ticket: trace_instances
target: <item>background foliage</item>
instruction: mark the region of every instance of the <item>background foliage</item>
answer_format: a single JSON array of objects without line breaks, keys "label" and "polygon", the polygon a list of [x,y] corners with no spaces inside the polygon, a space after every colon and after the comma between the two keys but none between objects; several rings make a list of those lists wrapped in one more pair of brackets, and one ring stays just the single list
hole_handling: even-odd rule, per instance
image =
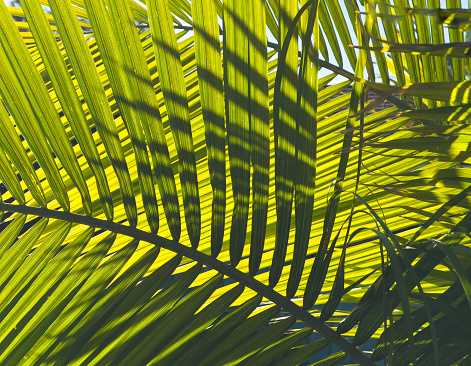
[{"label": "background foliage", "polygon": [[[126,0],[23,0],[20,8],[0,4],[0,166],[2,222],[0,236],[0,364],[105,365],[216,365],[243,364],[258,365],[337,364],[342,362],[434,365],[469,364],[471,284],[469,278],[470,187],[469,158],[469,45],[465,40],[471,14],[454,0],[441,10],[439,0],[397,0],[393,2],[322,0],[229,0],[222,2],[210,0],[147,0],[144,4]],[[363,353],[360,346],[375,338],[374,352]],[[333,344],[339,352],[320,353]]]}]

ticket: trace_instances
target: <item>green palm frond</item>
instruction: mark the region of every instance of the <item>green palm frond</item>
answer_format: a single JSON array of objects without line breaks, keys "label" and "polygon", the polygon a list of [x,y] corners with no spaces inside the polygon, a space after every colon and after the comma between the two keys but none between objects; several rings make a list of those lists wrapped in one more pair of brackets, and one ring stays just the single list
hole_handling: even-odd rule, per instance
[{"label": "green palm frond", "polygon": [[[368,365],[388,358],[393,364],[450,365],[469,359],[470,283],[470,199],[469,82],[464,80],[470,69],[462,28],[469,16],[450,0],[449,9],[437,10],[439,1],[415,1],[412,9],[408,1],[354,3],[335,0],[192,0],[147,0],[145,4],[127,0],[23,0],[19,9],[0,4],[0,212],[0,364],[11,365],[333,365],[345,361]],[[364,354],[364,342],[377,338],[377,346]],[[454,15],[460,27],[444,27]],[[333,344],[340,350],[330,354],[324,350]]]}]

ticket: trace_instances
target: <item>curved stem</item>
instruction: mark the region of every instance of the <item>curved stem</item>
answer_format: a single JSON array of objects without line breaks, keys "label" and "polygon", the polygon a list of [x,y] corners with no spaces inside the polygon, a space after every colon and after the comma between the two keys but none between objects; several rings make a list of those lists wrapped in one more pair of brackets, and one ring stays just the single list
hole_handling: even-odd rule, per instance
[{"label": "curved stem", "polygon": [[235,280],[256,292],[292,314],[319,333],[343,351],[361,365],[376,365],[376,363],[369,359],[363,352],[317,318],[301,307],[297,305],[271,288],[258,281],[252,277],[225,263],[203,253],[174,241],[131,227],[91,217],[66,212],[20,205],[5,204],[0,202],[0,212],[5,211],[18,213],[61,220],[106,230],[159,246],[184,256],[207,266]]}]

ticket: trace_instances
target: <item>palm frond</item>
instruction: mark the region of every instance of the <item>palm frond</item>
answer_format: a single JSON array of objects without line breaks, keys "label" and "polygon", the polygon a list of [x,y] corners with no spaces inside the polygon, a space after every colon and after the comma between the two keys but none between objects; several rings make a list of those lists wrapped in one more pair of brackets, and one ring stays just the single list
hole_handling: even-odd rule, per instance
[{"label": "palm frond", "polygon": [[[396,364],[450,364],[469,359],[468,322],[471,291],[469,276],[470,191],[468,126],[470,82],[464,80],[469,69],[462,29],[469,16],[450,1],[450,9],[425,9],[424,1],[383,3],[368,0],[360,9],[352,1],[296,0],[271,1],[149,0],[144,5],[133,1],[23,0],[21,9],[0,5],[0,177],[2,222],[0,228],[0,363],[84,365],[116,364],[289,365],[299,364],[334,365],[344,360],[369,365],[389,357]],[[360,346],[372,338],[380,338],[371,356],[364,353]],[[331,355],[319,354],[331,343],[341,350]],[[445,28],[453,15],[459,27]]]}]

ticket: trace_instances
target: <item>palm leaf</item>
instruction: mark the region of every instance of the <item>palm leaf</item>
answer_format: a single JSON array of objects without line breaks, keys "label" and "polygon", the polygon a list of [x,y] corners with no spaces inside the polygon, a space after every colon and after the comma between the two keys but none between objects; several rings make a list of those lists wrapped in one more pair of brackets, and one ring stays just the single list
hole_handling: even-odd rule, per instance
[{"label": "palm leaf", "polygon": [[[457,322],[455,311],[469,317],[469,173],[460,164],[469,163],[468,110],[470,82],[462,82],[468,63],[442,44],[445,30],[454,43],[464,40],[457,29],[433,29],[437,22],[418,0],[412,12],[399,0],[391,5],[369,1],[364,9],[346,1],[277,1],[148,0],[145,6],[134,1],[24,0],[21,10],[0,4],[0,64],[0,171],[1,187],[0,266],[0,362],[4,364],[48,364],[81,365],[106,364],[176,364],[335,365],[345,359],[367,365],[388,357],[398,363],[453,364],[469,356],[466,328],[453,335],[450,330]],[[371,358],[358,347],[370,338],[380,338]],[[318,353],[330,343],[341,351],[327,356]],[[453,75],[447,76],[445,55],[452,56]],[[356,304],[352,310],[343,310],[346,303]],[[357,53],[349,46],[353,43],[362,49]],[[326,59],[331,51],[337,65]],[[360,11],[368,10],[364,25]],[[333,83],[339,75],[349,80]],[[440,68],[435,78],[433,62]],[[380,107],[386,99],[394,104]],[[460,14],[455,8],[445,14]],[[414,27],[411,15],[419,17]]]}]

